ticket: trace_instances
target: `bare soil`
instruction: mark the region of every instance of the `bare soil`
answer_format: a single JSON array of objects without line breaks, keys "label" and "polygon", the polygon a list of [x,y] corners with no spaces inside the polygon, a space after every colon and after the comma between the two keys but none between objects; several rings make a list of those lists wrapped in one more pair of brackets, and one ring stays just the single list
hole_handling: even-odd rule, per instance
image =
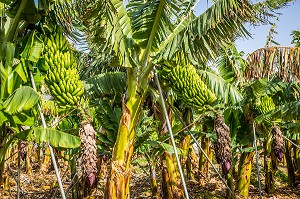
[{"label": "bare soil", "polygon": [[[33,166],[33,173],[30,175],[26,174],[24,162],[22,165],[20,178],[21,184],[21,198],[34,199],[43,199],[60,198],[60,193],[57,184],[55,172],[53,170],[49,169],[48,173],[44,175],[39,172],[38,164]],[[187,181],[187,183],[190,199],[223,199],[226,195],[226,188],[225,186],[215,173],[211,172],[210,178],[202,179],[200,181],[192,180]],[[150,179],[148,174],[149,170],[146,163],[138,160],[138,164],[134,163],[131,184],[131,198],[140,199],[152,198],[151,191]],[[285,167],[280,167],[276,175],[276,192],[271,195],[267,195],[263,190],[262,192],[263,198],[274,199],[300,199],[300,184],[293,188],[288,186],[287,181],[287,172]],[[15,165],[11,165],[10,188],[10,192],[4,190],[4,184],[0,185],[0,199],[16,198],[17,187],[15,179],[17,175],[17,169]],[[72,183],[71,184],[70,172],[65,165],[61,164],[60,170],[63,181],[64,189],[67,194],[67,198],[71,198],[71,191],[69,191]],[[105,181],[107,172],[102,171],[102,177],[99,179],[97,189],[94,189],[93,194],[88,198],[103,198],[104,193]],[[249,199],[258,199],[259,197],[258,184],[256,176],[256,170],[253,168],[253,174],[251,179],[251,183],[249,195]],[[264,174],[262,169],[261,176],[262,188],[264,188]],[[156,176],[160,176],[159,170]],[[235,197],[240,198],[237,194]]]}]

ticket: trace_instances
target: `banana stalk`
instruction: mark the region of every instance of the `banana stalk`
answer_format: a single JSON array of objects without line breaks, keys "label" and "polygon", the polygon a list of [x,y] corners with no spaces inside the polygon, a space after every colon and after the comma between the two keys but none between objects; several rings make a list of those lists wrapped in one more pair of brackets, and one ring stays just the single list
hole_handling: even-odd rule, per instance
[{"label": "banana stalk", "polygon": [[[296,170],[298,173],[299,175],[300,173],[300,149],[294,146],[294,163],[295,161]],[[300,139],[296,139],[298,140],[295,140],[295,142],[299,147],[300,145]]]},{"label": "banana stalk", "polygon": [[[209,161],[205,158],[204,154],[200,152],[199,163],[199,168],[198,173],[199,181],[204,175],[204,177],[209,178],[209,165],[210,167]],[[201,141],[201,145],[206,155],[207,154],[211,154],[210,139],[205,137],[206,136],[202,136]],[[206,125],[203,124],[202,130],[204,131],[202,132],[207,132],[207,128]],[[211,156],[210,159],[212,159]]]},{"label": "banana stalk", "polygon": [[158,186],[157,177],[155,169],[155,164],[151,163],[153,164],[150,163],[150,176],[151,182],[152,198],[154,199],[158,199],[159,197]]},{"label": "banana stalk", "polygon": [[288,172],[288,182],[289,186],[293,187],[297,186],[296,185],[295,170],[293,162],[291,148],[291,144],[287,141],[286,140],[285,147],[285,154],[287,166]]},{"label": "banana stalk", "polygon": [[[112,155],[110,170],[105,192],[104,199],[120,199],[118,198],[126,199],[130,199],[129,186],[131,171],[131,167],[130,162],[133,154],[134,148],[134,140],[136,133],[136,129],[139,119],[141,107],[145,96],[133,96],[129,97],[127,103],[123,102],[122,115],[120,122],[117,138],[114,149]],[[132,94],[135,95],[135,93]]]},{"label": "banana stalk", "polygon": [[[190,179],[194,177],[194,176],[192,172],[192,162],[190,156],[191,158],[192,146],[190,145],[191,141],[191,136],[189,135],[185,135],[183,134],[180,142],[180,146],[178,146],[182,149],[182,153],[180,156],[181,165],[183,165],[183,171],[185,168],[186,172],[186,176]],[[192,110],[189,108],[187,108],[184,113],[183,117],[185,121],[185,124],[186,126],[192,123],[192,119],[193,115],[192,114]]]},{"label": "banana stalk", "polygon": [[[180,199],[184,197],[183,189],[180,178],[179,172],[175,161],[171,153],[165,151],[162,156],[161,158],[162,166],[162,190],[163,198],[170,199]],[[166,134],[168,132],[167,127],[166,121],[165,120],[162,124],[162,128],[161,133],[162,136]],[[172,114],[173,113],[169,112],[169,120],[172,121]]]},{"label": "banana stalk", "polygon": [[265,135],[264,150],[264,164],[265,176],[265,180],[266,192],[269,194],[274,193],[275,189],[275,175],[274,177],[275,167],[273,160],[272,162],[272,157],[271,140],[270,141],[271,137],[269,132]]},{"label": "banana stalk", "polygon": [[241,155],[239,164],[238,169],[237,183],[236,188],[239,194],[245,198],[247,198],[249,194],[250,179],[251,175],[252,166],[252,162],[255,152],[243,152]]}]

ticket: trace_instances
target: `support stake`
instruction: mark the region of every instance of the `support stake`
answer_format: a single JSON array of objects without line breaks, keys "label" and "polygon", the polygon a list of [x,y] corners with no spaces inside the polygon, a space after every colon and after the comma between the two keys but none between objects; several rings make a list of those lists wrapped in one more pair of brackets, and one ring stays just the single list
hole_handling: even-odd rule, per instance
[{"label": "support stake", "polygon": [[[222,178],[222,176],[215,166],[209,158],[207,154],[205,153],[200,144],[194,136],[189,129],[188,127],[187,130],[190,135],[196,144],[197,146],[201,151],[204,155],[205,157],[213,168],[214,170],[218,175],[221,180],[229,191],[233,197],[234,198],[236,198],[235,195],[228,185],[226,181]],[[167,102],[168,104],[172,110],[176,115],[179,119],[182,124],[185,125],[184,121],[182,119],[177,112],[170,104],[167,100]]]},{"label": "support stake", "polygon": [[21,167],[20,160],[21,159],[20,154],[20,142],[19,140],[18,147],[18,164],[17,179],[17,199],[20,199],[20,185],[21,187],[20,182],[20,171]]},{"label": "support stake", "polygon": [[[161,99],[163,110],[165,117],[167,125],[170,135],[171,140],[173,147],[176,159],[179,171],[183,186],[186,199],[189,199],[189,197],[185,181],[179,158],[177,151],[177,149],[174,138],[172,131],[172,128],[169,119],[166,107],[164,102],[164,98],[160,85],[158,78],[155,72],[155,80],[157,84]],[[156,71],[155,67],[154,70],[155,71]]]},{"label": "support stake", "polygon": [[261,186],[260,173],[259,160],[257,147],[256,142],[256,132],[254,122],[252,118],[253,133],[254,135],[254,144],[253,142],[254,146],[256,155],[256,165],[258,177],[258,181],[259,191],[260,199],[262,199],[262,190]]},{"label": "support stake", "polygon": [[[55,171],[56,175],[60,190],[62,198],[65,199],[66,199],[64,190],[63,188],[61,179],[60,174],[58,169],[57,164],[54,153],[52,146],[48,143],[48,144],[50,151],[51,158]],[[46,121],[45,122],[44,113],[43,115],[42,110],[40,104],[38,104],[38,107],[40,114],[43,125],[43,126],[46,130],[47,126]],[[31,82],[34,90],[37,91],[35,83],[32,72],[30,71],[29,71]]]}]

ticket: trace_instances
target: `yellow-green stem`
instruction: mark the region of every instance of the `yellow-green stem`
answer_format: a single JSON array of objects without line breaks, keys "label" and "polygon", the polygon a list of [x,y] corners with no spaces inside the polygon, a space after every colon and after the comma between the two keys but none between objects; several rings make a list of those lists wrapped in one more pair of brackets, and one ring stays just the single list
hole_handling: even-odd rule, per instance
[{"label": "yellow-green stem", "polygon": [[274,168],[273,164],[272,163],[272,158],[271,156],[272,154],[270,138],[270,133],[267,133],[265,137],[264,148],[264,162],[265,178],[266,193],[270,194],[274,193],[275,189]]},{"label": "yellow-green stem", "polygon": [[247,198],[249,194],[250,178],[251,177],[252,163],[253,157],[255,153],[253,152],[243,152],[241,155],[239,164],[238,173],[237,186],[236,188],[239,193],[242,197]]},{"label": "yellow-green stem", "polygon": [[[231,172],[227,174],[226,175],[226,180],[229,187],[232,192],[234,193],[234,182],[233,178],[231,174]],[[234,198],[229,190],[227,188],[226,193],[226,197],[227,199],[231,199]]]},{"label": "yellow-green stem", "polygon": [[[200,154],[199,163],[199,177],[200,179],[203,174],[205,177],[209,177],[208,174],[209,169],[209,165],[210,165],[208,161],[205,157],[203,153]],[[201,139],[201,146],[202,146],[204,151],[207,155],[211,154],[210,151],[211,153],[210,146],[210,142],[209,138],[205,138],[204,135]]]},{"label": "yellow-green stem", "polygon": [[156,173],[155,169],[155,165],[154,165],[150,163],[150,176],[151,182],[152,198],[154,199],[158,199],[159,197],[158,186]]},{"label": "yellow-green stem", "polygon": [[106,199],[123,199],[130,198],[129,187],[130,177],[131,173],[131,169],[130,165],[131,159],[134,149],[134,139],[136,134],[136,130],[138,122],[142,104],[144,98],[144,94],[143,96],[132,96],[128,99],[127,104],[123,103],[122,110],[122,116],[120,122],[117,139],[113,151],[109,178],[107,182],[105,196]]},{"label": "yellow-green stem", "polygon": [[168,153],[169,152],[164,152],[163,156],[162,165],[163,166],[162,171],[162,184],[163,198],[168,199],[180,199],[184,197],[183,192],[179,178],[179,174],[177,168],[177,166],[173,159],[172,154]]},{"label": "yellow-green stem", "polygon": [[[294,159],[297,173],[299,173],[300,175],[300,149],[296,147],[294,147]],[[300,146],[300,139],[296,140],[295,139],[295,143],[299,146]]]},{"label": "yellow-green stem", "polygon": [[[182,152],[180,156],[181,162],[182,165],[186,165],[186,163],[188,156],[190,144],[190,139],[191,139],[190,135],[185,136],[182,140],[181,140],[179,148],[180,147],[182,150]],[[184,166],[183,167],[184,169]]]},{"label": "yellow-green stem", "polygon": [[50,161],[50,151],[49,146],[46,146],[46,148],[44,154],[44,158],[40,168],[40,170],[42,173],[46,173],[47,172]]},{"label": "yellow-green stem", "polygon": [[192,180],[196,179],[195,178],[194,172],[194,168],[196,168],[197,167],[198,159],[193,147],[194,146],[190,146],[189,149],[188,156],[186,164],[187,174],[187,179]]},{"label": "yellow-green stem", "polygon": [[290,142],[286,141],[285,144],[285,156],[287,165],[288,173],[288,182],[289,186],[294,187],[296,186],[295,181],[296,181],[295,176],[295,170],[291,154],[291,146]]},{"label": "yellow-green stem", "polygon": [[27,153],[25,161],[26,165],[26,173],[29,175],[33,174],[32,173],[31,157],[32,151],[32,143],[30,143],[27,148]]}]

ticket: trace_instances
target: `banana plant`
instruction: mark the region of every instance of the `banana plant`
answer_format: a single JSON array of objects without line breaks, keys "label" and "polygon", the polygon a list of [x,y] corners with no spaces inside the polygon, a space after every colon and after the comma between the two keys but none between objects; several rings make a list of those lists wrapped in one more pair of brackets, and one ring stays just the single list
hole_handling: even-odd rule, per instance
[{"label": "banana plant", "polygon": [[[295,186],[295,170],[296,172],[295,164],[292,163],[291,144],[287,141],[284,143],[286,144],[285,149],[283,148],[284,142],[283,137],[279,131],[274,131],[280,128],[284,136],[291,140],[295,142],[299,139],[299,134],[297,126],[299,119],[299,108],[298,104],[299,100],[299,84],[296,82],[285,83],[281,82],[280,81],[282,89],[277,92],[272,97],[276,106],[274,109],[266,113],[260,115],[255,119],[257,123],[262,123],[267,120],[271,120],[276,127],[272,129],[273,137],[273,148],[272,153],[277,159],[281,160],[285,153],[288,169],[288,174],[289,182],[290,186]],[[275,158],[273,165],[277,166],[277,162]],[[297,154],[293,157],[297,159]],[[281,147],[277,147],[279,143]],[[271,188],[274,189],[272,186],[268,186]],[[276,132],[279,132],[278,136]],[[277,141],[279,139],[283,139],[282,140]],[[297,162],[297,160],[294,161]]]},{"label": "banana plant", "polygon": [[[297,79],[299,78],[298,68],[299,64],[297,60],[299,59],[299,48],[295,47],[278,47],[275,46],[271,47],[266,47],[255,51],[248,56],[247,61],[248,66],[245,72],[245,79],[254,82],[253,96],[258,96],[258,102],[256,107],[259,108],[260,100],[264,98],[268,98],[268,96],[272,96],[271,101],[275,101],[268,105],[269,109],[272,105],[273,109],[278,111],[283,103],[288,102],[290,97],[293,96],[292,92],[286,95],[281,93],[288,91],[286,88],[288,84],[284,83],[285,82],[293,83]],[[273,137],[273,142],[276,142],[277,136],[270,136],[272,131],[277,135],[276,131],[270,130],[270,122],[271,116],[266,117],[266,112],[274,112],[270,109],[263,111],[264,110],[257,111],[263,116],[259,116],[256,120],[263,124],[259,126],[262,132],[265,132],[264,151],[265,151],[264,160],[265,158],[264,164],[266,175],[266,190],[269,194],[275,191],[274,174],[276,167],[276,159],[272,150],[271,142]],[[279,157],[283,155],[283,148],[275,155]],[[260,97],[260,95],[265,95],[265,97]]]},{"label": "banana plant", "polygon": [[[1,167],[1,175],[3,171],[5,153],[9,146],[16,140],[16,136],[19,132],[19,126],[22,125],[32,126],[34,123],[34,117],[36,112],[34,108],[39,100],[39,95],[32,88],[28,87],[28,75],[26,66],[26,59],[32,59],[33,52],[28,54],[28,48],[21,47],[21,51],[25,54],[18,54],[19,47],[21,46],[14,43],[15,34],[18,27],[18,24],[21,19],[20,13],[21,14],[27,1],[23,4],[8,6],[4,4],[11,2],[0,3],[0,18],[1,24],[0,28],[1,36],[0,61],[0,84],[0,100],[1,108],[0,112],[1,118],[0,122],[1,126],[1,150],[1,157],[0,161]],[[6,13],[3,11],[7,8],[11,9]],[[13,11],[12,6],[17,10]],[[14,60],[15,56],[19,61]],[[19,5],[21,9],[17,9]],[[14,19],[9,18],[14,16]],[[31,34],[30,38],[33,38]]]},{"label": "banana plant", "polygon": [[[124,173],[130,166],[130,160],[133,150],[137,124],[148,87],[147,83],[150,71],[154,68],[154,64],[164,59],[170,59],[179,52],[190,53],[188,57],[193,64],[215,54],[215,46],[221,44],[217,38],[207,41],[209,35],[216,35],[217,29],[212,28],[212,24],[222,27],[226,32],[226,36],[222,35],[222,39],[230,39],[230,34],[239,28],[244,20],[250,19],[251,6],[245,2],[233,1],[218,1],[200,17],[195,17],[191,9],[192,3],[185,4],[178,1],[150,1],[146,3],[139,1],[129,1],[126,6],[122,3],[118,1],[111,1],[109,4],[105,2],[98,2],[92,12],[99,14],[80,19],[89,26],[93,28],[84,31],[91,36],[89,40],[95,42],[91,49],[97,48],[109,55],[113,52],[114,57],[110,65],[125,67],[127,75],[127,92],[126,99],[122,107],[122,115],[116,144],[113,151],[113,155],[111,171],[106,193],[106,198],[129,198],[129,177]],[[238,20],[234,20],[225,14],[229,10],[236,12],[238,16]],[[211,19],[210,23],[202,31],[196,27],[201,27],[201,26],[207,18]],[[91,32],[102,35],[99,40],[92,36]],[[91,24],[103,24],[100,28]],[[193,53],[200,49],[202,54]],[[241,13],[242,6],[245,12]],[[118,185],[113,182],[119,181]],[[192,38],[188,36],[196,35]],[[215,15],[212,13],[221,13]]]},{"label": "banana plant", "polygon": [[[29,73],[34,73],[33,78],[38,87],[43,78],[36,64],[40,57],[43,47],[43,43],[39,37],[36,30],[32,30],[35,24],[39,22],[41,16],[38,12],[33,0],[16,1],[5,1],[0,3],[0,27],[1,37],[0,62],[0,72],[1,70],[0,80],[1,84],[0,89],[1,141],[1,157],[0,162],[2,175],[4,159],[6,151],[17,139],[28,140],[35,140],[36,143],[48,142],[55,147],[70,148],[78,147],[81,144],[79,138],[53,129],[43,128],[36,126],[36,121],[38,114],[37,104],[41,99],[41,97],[31,86]],[[23,131],[19,130],[19,126],[26,126],[30,129]]]},{"label": "banana plant", "polygon": [[[76,6],[66,12],[71,18],[75,17],[74,21],[81,22],[81,30],[86,34],[91,52],[96,58],[107,63],[110,68],[121,67],[126,73],[126,80],[127,90],[124,102],[122,104],[122,116],[119,125],[116,143],[113,150],[111,168],[106,191],[105,198],[129,198],[129,183],[130,177],[126,172],[130,167],[130,162],[134,149],[134,143],[140,114],[149,86],[148,81],[151,77],[150,73],[156,64],[176,59],[175,57],[181,54],[193,65],[200,65],[209,58],[215,57],[219,49],[234,39],[234,35],[246,35],[247,33],[242,25],[244,21],[257,20],[252,17],[262,11],[260,5],[253,6],[246,1],[232,0],[228,1],[218,0],[201,15],[197,17],[193,14],[194,1],[176,1],[162,0],[144,1],[136,0],[125,2],[113,1],[94,1],[75,2]],[[63,22],[67,22],[65,26],[70,25],[66,16],[61,15]],[[275,1],[267,2],[269,7]],[[228,13],[235,13],[234,17]],[[183,64],[183,60],[176,64]],[[276,6],[281,4],[275,2]]]},{"label": "banana plant", "polygon": [[[247,148],[246,144],[240,143],[241,139],[238,135],[243,135],[247,134],[247,131],[241,131],[241,126],[244,125],[241,119],[243,112],[241,106],[245,96],[242,91],[243,79],[243,72],[246,67],[246,63],[242,56],[243,56],[243,52],[239,52],[236,48],[235,44],[231,43],[224,49],[220,50],[219,56],[211,63],[211,69],[199,70],[198,71],[202,79],[215,94],[217,97],[218,104],[212,106],[212,112],[213,110],[212,118],[207,118],[206,121],[210,121],[203,124],[203,130],[207,131],[208,130],[216,134],[216,137],[214,146],[214,150],[217,161],[221,164],[222,171],[227,181],[227,185],[231,189],[231,193],[235,191],[235,186],[233,174],[236,173],[235,168],[237,163],[237,155],[240,153],[236,153],[237,149],[242,147]],[[211,150],[208,145],[212,139],[206,138],[202,140],[207,152]],[[232,195],[228,189],[227,193],[227,197],[231,199]],[[200,157],[201,163],[207,164],[203,157]],[[244,186],[245,190],[249,190],[247,186]],[[241,165],[239,170],[244,170]],[[206,167],[200,167],[204,169]],[[209,143],[204,143],[205,141]]]},{"label": "banana plant", "polygon": [[94,116],[93,118],[94,122],[97,126],[98,132],[97,137],[101,144],[98,146],[101,154],[104,154],[110,157],[112,152],[112,149],[116,141],[118,126],[119,121],[121,117],[121,106],[122,98],[125,92],[126,87],[125,78],[125,73],[121,72],[108,72],[102,74],[91,77],[84,80],[85,94],[90,101],[90,106],[94,108]]},{"label": "banana plant", "polygon": [[[233,193],[236,189],[243,197],[248,197],[252,164],[252,160],[254,153],[254,149],[252,145],[253,138],[252,133],[252,129],[250,123],[251,109],[249,109],[249,104],[251,104],[251,99],[244,90],[245,88],[245,84],[244,71],[246,70],[247,64],[243,57],[243,52],[239,52],[236,48],[234,43],[228,45],[226,49],[220,51],[218,58],[211,64],[216,68],[213,70],[197,70],[210,89],[213,90],[218,99],[218,105],[212,107],[214,112],[218,115],[215,119],[215,125],[211,124],[207,126],[211,129],[215,126],[215,130],[218,136],[217,142],[215,145],[215,152],[217,156],[217,160],[223,164],[222,169],[227,179],[227,183]],[[237,178],[232,178],[236,172],[235,168],[238,163],[238,168]],[[225,121],[220,123],[218,118],[224,117]],[[239,163],[237,158],[240,153],[242,154]],[[231,194],[227,191],[227,197],[232,198]],[[226,147],[216,147],[219,145],[224,145],[225,143]],[[230,147],[232,152],[232,158],[230,158]],[[226,139],[228,132],[230,137]],[[219,154],[225,154],[220,156]],[[227,160],[222,163],[222,161]]]},{"label": "banana plant", "polygon": [[[245,62],[240,55],[238,55],[235,51],[227,52],[217,60],[217,66],[221,67],[220,74],[230,83],[238,85],[242,94],[238,104],[234,104],[237,108],[230,107],[225,110],[226,114],[232,112],[231,115],[235,117],[235,119],[224,118],[229,122],[231,128],[232,121],[236,120],[243,121],[239,123],[240,127],[236,130],[236,135],[243,134],[239,128],[244,129],[249,136],[248,141],[251,141],[253,136],[251,136],[253,130],[250,124],[254,121],[255,113],[257,113],[256,108],[260,102],[261,95],[269,95],[277,101],[277,103],[291,95],[292,94],[285,95],[283,94],[279,95],[279,93],[290,88],[288,84],[286,84],[281,80],[292,81],[298,75],[297,70],[297,66],[293,66],[292,61],[298,59],[298,48],[289,48],[271,47],[269,48],[260,49],[249,55]],[[233,140],[233,146],[238,146],[241,144],[245,146],[245,150],[242,154],[240,161],[237,185],[237,189],[241,195],[247,197],[250,183],[249,179],[251,174],[252,160],[254,153],[250,142],[242,144],[244,142],[237,140]],[[265,161],[266,168],[268,171],[266,182],[268,192],[274,190],[274,184],[269,180],[274,178],[268,174],[272,175],[272,171]],[[271,137],[270,135],[271,131],[269,126],[264,124],[264,128],[260,128],[261,132],[266,132],[263,138],[270,141]],[[271,145],[265,141],[264,147],[266,152],[265,157],[270,156]],[[213,75],[207,76],[208,78],[208,82],[213,82],[207,85],[217,85],[215,79],[217,78],[209,78]],[[296,72],[288,73],[286,68],[281,66],[284,65],[292,68],[290,70]],[[237,67],[231,63],[238,62],[239,70],[231,70]],[[283,59],[285,54],[290,54],[290,59]],[[222,75],[222,71],[226,71],[225,76]],[[279,70],[279,73],[275,73],[274,70]],[[258,78],[268,78],[268,80],[260,79]],[[279,78],[279,80],[273,79],[275,77]],[[238,98],[231,97],[233,100]],[[261,118],[259,122],[263,122]],[[250,148],[246,147],[250,144]],[[257,55],[259,59],[255,58]],[[218,88],[218,86],[213,87]]]}]

